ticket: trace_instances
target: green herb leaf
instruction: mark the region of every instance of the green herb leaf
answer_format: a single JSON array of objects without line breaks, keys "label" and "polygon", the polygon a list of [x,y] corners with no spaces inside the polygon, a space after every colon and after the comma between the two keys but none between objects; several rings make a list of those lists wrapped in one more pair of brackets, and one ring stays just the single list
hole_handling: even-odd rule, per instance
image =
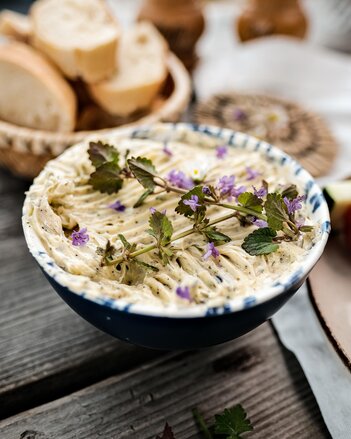
[{"label": "green herb leaf", "polygon": [[160,270],[157,267],[151,264],[146,263],[136,258],[132,259],[140,266],[146,269],[146,270],[150,270],[154,272],[158,272]]},{"label": "green herb leaf", "polygon": [[270,228],[262,228],[256,230],[247,236],[244,240],[242,247],[247,253],[253,256],[257,255],[261,255],[268,254],[274,252],[278,249],[279,245],[272,240],[277,236],[276,231]]},{"label": "green herb leaf", "polygon": [[150,228],[147,232],[156,239],[160,246],[164,246],[169,244],[171,240],[173,232],[173,227],[171,222],[165,214],[158,211],[155,211],[150,217],[149,222]]},{"label": "green herb leaf", "polygon": [[264,207],[266,212],[267,220],[268,224],[270,228],[277,231],[282,229],[284,221],[288,221],[289,217],[286,205],[283,200],[282,196],[277,193],[269,193],[265,202]]},{"label": "green herb leaf", "polygon": [[124,249],[128,251],[129,252],[133,252],[136,248],[136,244],[134,243],[129,243],[123,234],[119,234],[118,236],[122,243],[124,247]]},{"label": "green herb leaf", "polygon": [[115,164],[117,166],[119,166],[119,152],[111,145],[99,141],[97,142],[90,142],[88,150],[89,157],[92,164],[96,169],[107,162]]},{"label": "green herb leaf", "polygon": [[144,188],[148,189],[153,191],[155,187],[154,177],[155,177],[157,173],[156,169],[152,163],[152,161],[146,158],[142,157],[136,157],[138,158],[131,157],[133,158],[127,160],[128,165],[131,171],[135,177]]},{"label": "green herb leaf", "polygon": [[202,229],[202,232],[206,237],[209,242],[213,242],[216,246],[232,241],[230,237],[220,232],[214,226],[212,227],[207,227],[204,229]]},{"label": "green herb leaf", "polygon": [[135,203],[133,207],[136,208],[142,205],[146,198],[149,196],[153,193],[153,189],[147,189],[139,198],[136,203]]},{"label": "green herb leaf", "polygon": [[[200,186],[196,186],[182,196],[175,210],[179,214],[181,214],[187,217],[194,215],[194,211],[188,205],[184,204],[184,200],[188,200],[191,199],[192,195],[196,195],[198,197],[199,203],[200,204],[202,204],[204,200],[205,196],[205,195],[202,191],[202,187]],[[201,208],[198,208],[197,211],[204,208],[206,209],[205,206],[201,206]]]},{"label": "green herb leaf", "polygon": [[282,198],[287,197],[290,201],[298,196],[298,192],[297,188],[295,184],[292,184],[284,186],[281,193]]},{"label": "green herb leaf", "polygon": [[210,430],[206,424],[206,423],[202,415],[198,410],[197,408],[194,408],[192,411],[193,416],[197,424],[205,439],[213,439],[213,437]]},{"label": "green herb leaf", "polygon": [[146,275],[146,270],[137,262],[135,258],[134,258],[127,261],[125,261],[120,264],[121,270],[122,268],[121,283],[128,285],[137,285],[143,283]]},{"label": "green herb leaf", "polygon": [[114,246],[112,245],[111,244],[109,240],[108,239],[105,249],[103,249],[102,253],[99,246],[99,255],[100,253],[102,257],[101,266],[108,265],[113,259],[116,252],[116,250]]},{"label": "green herb leaf", "polygon": [[253,428],[250,421],[247,417],[246,413],[242,406],[239,404],[229,409],[225,409],[223,413],[219,415],[215,415],[215,421],[214,430],[216,434],[220,434],[227,435],[225,439],[241,439],[241,434],[245,432],[253,431]]},{"label": "green herb leaf", "polygon": [[95,172],[92,173],[90,177],[89,182],[93,187],[95,189],[101,192],[110,194],[117,192],[122,188],[123,184],[123,180],[120,176],[120,169],[117,165],[112,162],[107,162],[98,167]]},{"label": "green herb leaf", "polygon": [[238,198],[239,203],[244,207],[249,208],[254,211],[258,213],[261,213],[263,208],[262,206],[263,200],[254,194],[250,192],[245,192],[241,194],[240,194]]}]

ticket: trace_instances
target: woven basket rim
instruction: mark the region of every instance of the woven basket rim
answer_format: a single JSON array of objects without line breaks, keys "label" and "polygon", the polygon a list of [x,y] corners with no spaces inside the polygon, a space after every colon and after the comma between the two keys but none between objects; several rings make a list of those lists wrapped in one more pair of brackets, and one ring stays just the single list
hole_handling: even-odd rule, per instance
[{"label": "woven basket rim", "polygon": [[48,142],[64,142],[68,144],[72,144],[87,136],[102,135],[112,132],[121,127],[152,123],[170,118],[175,114],[184,110],[190,100],[191,92],[191,81],[189,73],[176,55],[170,52],[167,57],[166,63],[170,74],[174,84],[174,89],[169,97],[158,109],[135,121],[115,127],[106,128],[97,130],[78,131],[66,133],[60,132],[54,132],[35,129],[21,126],[0,120],[0,132],[9,137],[21,137],[30,140],[35,140],[42,139]]}]

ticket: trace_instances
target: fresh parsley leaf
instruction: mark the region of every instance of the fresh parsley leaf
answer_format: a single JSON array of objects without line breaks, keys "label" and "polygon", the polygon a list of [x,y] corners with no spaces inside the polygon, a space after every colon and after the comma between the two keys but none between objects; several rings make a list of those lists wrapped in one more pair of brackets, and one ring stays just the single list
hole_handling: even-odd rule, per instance
[{"label": "fresh parsley leaf", "polygon": [[238,198],[239,203],[244,207],[248,208],[255,211],[256,212],[261,213],[263,208],[262,206],[263,200],[254,194],[250,192],[245,192],[241,194],[240,194]]},{"label": "fresh parsley leaf", "polygon": [[157,439],[175,439],[174,433],[173,433],[172,429],[166,421],[166,423],[163,432],[161,436],[158,435],[156,438]]},{"label": "fresh parsley leaf", "polygon": [[220,232],[215,228],[217,227],[207,227],[203,229],[202,228],[202,232],[206,237],[209,242],[213,242],[216,246],[232,241],[230,237]]},{"label": "fresh parsley leaf", "polygon": [[283,225],[283,222],[288,221],[289,217],[286,205],[283,200],[282,196],[277,193],[269,193],[265,202],[264,207],[266,212],[267,220],[268,224],[270,228],[277,231],[282,229]]},{"label": "fresh parsley leaf", "polygon": [[277,236],[275,229],[267,228],[261,228],[256,230],[247,236],[244,240],[242,247],[247,253],[253,256],[257,255],[261,255],[268,254],[274,252],[278,249],[279,245],[272,240]]},{"label": "fresh parsley leaf", "polygon": [[229,409],[224,410],[223,414],[215,415],[215,421],[214,430],[216,434],[227,435],[225,439],[241,439],[241,434],[245,432],[253,431],[253,428],[250,421],[247,417],[246,413],[242,406],[239,404]]},{"label": "fresh parsley leaf", "polygon": [[[196,186],[182,196],[175,210],[179,214],[181,214],[187,217],[194,215],[194,211],[188,205],[184,204],[184,200],[190,200],[193,195],[197,195],[199,204],[202,204],[204,200],[205,196],[205,195],[202,191],[202,187],[200,186]],[[206,206],[201,206],[201,207],[196,210],[202,210],[202,212],[204,207]]]},{"label": "fresh parsley leaf", "polygon": [[297,188],[295,184],[292,184],[284,186],[281,193],[282,198],[286,197],[287,198],[290,200],[294,199],[298,196],[298,192]]},{"label": "fresh parsley leaf", "polygon": [[135,177],[143,187],[152,191],[154,190],[155,186],[154,178],[157,173],[156,169],[152,163],[152,161],[146,158],[142,157],[136,157],[138,158],[131,157],[133,158],[127,160],[128,165],[131,171]]},{"label": "fresh parsley leaf", "polygon": [[88,150],[89,157],[92,164],[96,169],[105,163],[112,163],[117,166],[119,166],[119,152],[111,145],[99,141],[97,142],[90,142]]},{"label": "fresh parsley leaf", "polygon": [[135,208],[141,206],[147,197],[151,195],[153,193],[153,189],[147,189],[147,190],[142,193],[144,194],[142,194],[134,205],[133,207]]},{"label": "fresh parsley leaf", "polygon": [[97,168],[96,171],[91,174],[89,181],[93,188],[101,192],[110,194],[117,192],[122,188],[123,184],[123,180],[120,176],[120,168],[112,162],[106,162]]}]

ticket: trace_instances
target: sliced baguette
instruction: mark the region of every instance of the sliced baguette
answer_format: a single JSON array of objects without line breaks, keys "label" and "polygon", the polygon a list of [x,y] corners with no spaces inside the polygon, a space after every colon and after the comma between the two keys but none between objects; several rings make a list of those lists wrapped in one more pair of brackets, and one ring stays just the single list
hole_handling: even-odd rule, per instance
[{"label": "sliced baguette", "polygon": [[33,49],[25,44],[13,41],[0,44],[0,119],[18,125],[42,130],[68,132],[74,130],[76,115],[76,98],[71,88],[56,69],[42,56]]},{"label": "sliced baguette", "polygon": [[62,71],[68,77],[72,79],[80,78],[89,83],[93,83],[109,77],[116,70],[116,59],[115,55],[117,48],[120,33],[119,26],[108,10],[103,0],[38,0],[32,7],[30,13],[33,24],[33,44],[50,58]]},{"label": "sliced baguette", "polygon": [[13,11],[7,10],[3,10],[0,14],[0,34],[5,36],[10,37],[23,42],[28,42],[32,32],[32,27],[31,22],[28,16]]},{"label": "sliced baguette", "polygon": [[137,23],[137,24],[122,35],[119,52],[117,54],[119,68],[111,78],[89,86],[90,93],[95,101],[105,110],[114,115],[122,116],[126,116],[140,109],[148,108],[160,89],[167,75],[166,56],[167,58],[167,44],[161,35],[152,24],[145,22]]}]

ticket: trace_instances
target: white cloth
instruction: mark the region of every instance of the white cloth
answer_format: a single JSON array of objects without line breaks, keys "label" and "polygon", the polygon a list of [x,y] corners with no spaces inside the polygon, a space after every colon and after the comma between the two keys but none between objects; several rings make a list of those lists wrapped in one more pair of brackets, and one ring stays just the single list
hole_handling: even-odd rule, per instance
[{"label": "white cloth", "polygon": [[334,439],[351,439],[351,376],[349,370],[342,361],[327,338],[317,318],[309,298],[305,283],[296,294],[273,318],[273,323],[283,344],[295,354],[305,374],[315,396],[326,424],[331,434]]}]

